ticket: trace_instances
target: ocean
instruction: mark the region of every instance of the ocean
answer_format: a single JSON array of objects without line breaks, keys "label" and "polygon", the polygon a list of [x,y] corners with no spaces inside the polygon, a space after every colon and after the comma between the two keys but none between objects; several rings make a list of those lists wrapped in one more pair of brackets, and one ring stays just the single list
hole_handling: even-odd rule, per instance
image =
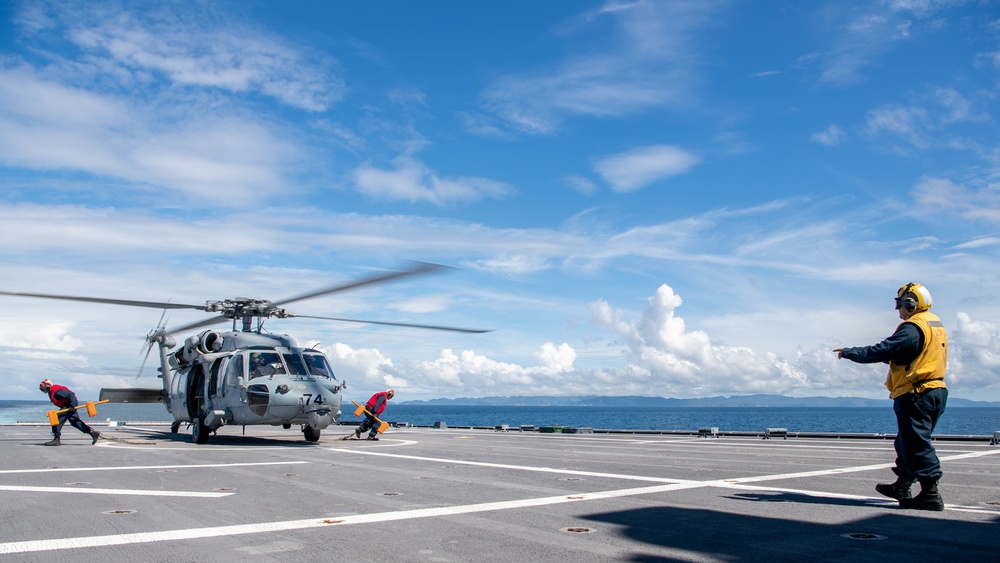
[{"label": "ocean", "polygon": [[[442,421],[449,426],[492,426],[506,424],[513,429],[522,425],[583,427],[623,430],[668,430],[693,431],[703,427],[718,427],[721,432],[761,432],[766,428],[786,428],[790,432],[895,434],[896,426],[891,404],[888,400],[885,408],[859,407],[828,408],[824,407],[657,407],[483,406],[446,406],[390,404],[382,417],[386,422],[405,422],[418,426],[430,426]],[[948,409],[939,422],[935,434],[990,436],[1000,429],[1000,407],[960,407]],[[172,421],[163,404],[109,404],[97,405],[98,415],[90,420],[83,414],[85,420],[104,421]],[[53,408],[50,402],[38,401],[0,401],[0,424],[12,424],[16,422],[47,422],[45,412]],[[343,421],[356,421],[351,408],[343,407]]]}]

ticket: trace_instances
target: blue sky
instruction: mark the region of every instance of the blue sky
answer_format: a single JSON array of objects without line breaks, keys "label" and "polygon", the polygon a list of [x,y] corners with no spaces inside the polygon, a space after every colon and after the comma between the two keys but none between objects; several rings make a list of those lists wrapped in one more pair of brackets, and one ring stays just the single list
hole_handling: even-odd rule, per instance
[{"label": "blue sky", "polygon": [[[494,329],[473,335],[305,320],[271,320],[264,326],[324,349],[358,398],[392,385],[399,400],[494,395],[649,395],[679,397],[773,393],[795,396],[885,397],[883,366],[836,361],[832,348],[876,343],[899,323],[891,303],[897,287],[912,280],[928,286],[951,337],[948,380],[954,397],[1000,401],[1000,264],[1000,3],[995,1],[767,2],[697,0],[689,2],[32,2],[3,2],[0,12],[0,289],[194,304],[237,296],[276,300],[419,260],[455,266],[450,272],[296,303],[288,309],[301,314]],[[37,399],[41,376],[68,384],[89,398],[102,386],[157,385],[151,367],[136,380],[145,335],[160,319],[157,310],[5,297],[0,325],[0,399]],[[203,313],[174,311],[167,328],[201,320]]]}]

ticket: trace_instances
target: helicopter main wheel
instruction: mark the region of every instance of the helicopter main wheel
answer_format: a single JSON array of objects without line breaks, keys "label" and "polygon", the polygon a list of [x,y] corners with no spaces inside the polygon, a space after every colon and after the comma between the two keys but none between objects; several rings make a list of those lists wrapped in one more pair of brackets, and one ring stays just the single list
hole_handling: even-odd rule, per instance
[{"label": "helicopter main wheel", "polygon": [[208,426],[204,424],[204,417],[200,415],[195,421],[192,421],[192,433],[193,441],[197,444],[207,444],[211,430]]},{"label": "helicopter main wheel", "polygon": [[174,434],[178,433],[181,423],[180,421],[174,421],[170,426],[170,433]]},{"label": "helicopter main wheel", "polygon": [[287,430],[291,428],[291,424],[289,423],[284,423],[286,424],[282,424],[282,428]]},{"label": "helicopter main wheel", "polygon": [[303,428],[304,439],[308,442],[316,442],[320,440],[321,430],[313,427],[309,425],[305,425]]}]

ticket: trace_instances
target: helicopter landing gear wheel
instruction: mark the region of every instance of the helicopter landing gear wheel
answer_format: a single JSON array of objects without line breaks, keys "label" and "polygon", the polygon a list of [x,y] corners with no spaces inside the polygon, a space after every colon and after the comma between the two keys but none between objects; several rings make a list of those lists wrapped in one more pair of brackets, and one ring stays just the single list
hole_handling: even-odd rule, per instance
[{"label": "helicopter landing gear wheel", "polygon": [[170,426],[170,433],[174,434],[178,433],[181,423],[180,421],[174,421]]},{"label": "helicopter landing gear wheel", "polygon": [[204,424],[204,417],[200,415],[195,421],[192,421],[192,433],[193,441],[197,444],[205,444],[208,442],[209,434],[211,430],[208,426]]},{"label": "helicopter landing gear wheel", "polygon": [[316,442],[320,439],[321,431],[320,429],[317,429],[309,425],[305,425],[303,428],[304,439],[308,442]]},{"label": "helicopter landing gear wheel", "polygon": [[287,430],[291,428],[291,424],[289,423],[284,423],[286,424],[282,424],[282,428]]}]

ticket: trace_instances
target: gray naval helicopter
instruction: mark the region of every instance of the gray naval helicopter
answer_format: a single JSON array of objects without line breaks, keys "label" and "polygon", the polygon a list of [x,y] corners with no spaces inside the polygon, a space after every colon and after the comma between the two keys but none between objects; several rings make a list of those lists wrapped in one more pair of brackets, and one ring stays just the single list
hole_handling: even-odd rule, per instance
[{"label": "gray naval helicopter", "polygon": [[[395,279],[426,273],[443,268],[437,264],[418,263],[412,267],[321,289],[275,302],[245,298],[234,298],[197,305],[4,291],[0,295],[67,300],[165,309],[191,309],[220,314],[211,318],[167,331],[161,322],[145,337],[148,344],[143,366],[153,346],[158,345],[162,388],[127,388],[101,389],[100,400],[118,403],[163,403],[174,419],[170,431],[177,434],[182,423],[189,423],[194,443],[207,444],[210,435],[225,425],[280,425],[287,429],[299,424],[307,442],[320,440],[321,431],[339,420],[343,389],[348,385],[337,379],[328,359],[321,351],[300,346],[292,337],[261,331],[266,318],[303,318],[483,334],[489,331],[440,326],[300,315],[287,312],[282,305]],[[232,331],[205,330],[186,339],[178,346],[172,334],[220,323],[232,320]]]}]

